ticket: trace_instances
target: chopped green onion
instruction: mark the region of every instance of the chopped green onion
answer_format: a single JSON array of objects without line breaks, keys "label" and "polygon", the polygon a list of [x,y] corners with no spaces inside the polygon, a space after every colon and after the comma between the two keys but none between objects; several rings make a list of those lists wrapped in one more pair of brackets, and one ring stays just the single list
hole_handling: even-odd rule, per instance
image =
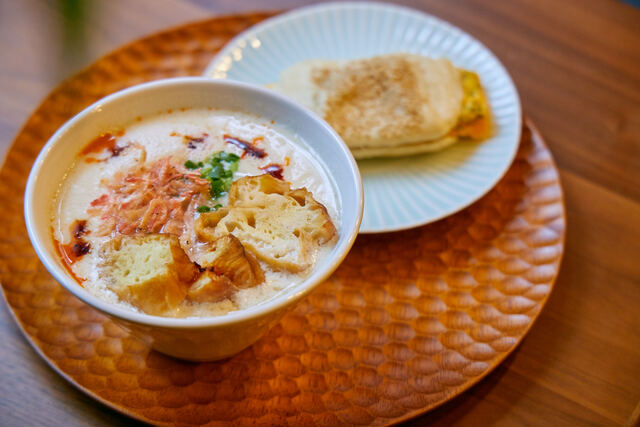
[{"label": "chopped green onion", "polygon": [[207,179],[210,184],[210,194],[213,199],[216,199],[228,192],[233,182],[233,175],[238,169],[240,157],[232,153],[222,151],[213,154],[206,159],[202,165],[201,173],[201,177]]},{"label": "chopped green onion", "polygon": [[212,209],[208,206],[204,205],[203,206],[199,206],[196,210],[200,213],[210,212],[211,210]]},{"label": "chopped green onion", "polygon": [[193,170],[199,168],[203,166],[203,163],[201,162],[196,163],[190,160],[187,160],[184,165],[187,169]]},{"label": "chopped green onion", "polygon": [[216,199],[228,192],[233,182],[233,175],[238,169],[240,157],[232,153],[221,151],[211,155],[203,162],[196,163],[191,160],[187,160],[184,165],[188,169],[192,170],[201,168],[200,175],[203,178],[208,180],[210,185],[210,194],[213,199]]}]

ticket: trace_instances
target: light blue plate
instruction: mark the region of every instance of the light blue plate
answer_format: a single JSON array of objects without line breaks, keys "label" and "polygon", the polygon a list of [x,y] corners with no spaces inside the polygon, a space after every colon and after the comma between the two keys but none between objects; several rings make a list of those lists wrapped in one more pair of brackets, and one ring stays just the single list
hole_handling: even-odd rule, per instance
[{"label": "light blue plate", "polygon": [[298,9],[265,21],[249,29],[231,41],[212,61],[204,74],[216,78],[226,78],[262,85],[277,81],[282,70],[298,62],[312,58],[329,59],[352,59],[396,52],[408,52],[434,57],[448,57],[456,66],[478,72],[488,96],[495,128],[493,136],[481,142],[461,142],[437,153],[397,158],[385,158],[359,161],[365,192],[365,210],[360,232],[367,233],[394,231],[424,225],[452,214],[466,207],[487,193],[506,172],[516,153],[521,133],[521,107],[517,91],[508,73],[496,57],[481,43],[461,30],[439,19],[416,10],[380,3],[330,3]]}]

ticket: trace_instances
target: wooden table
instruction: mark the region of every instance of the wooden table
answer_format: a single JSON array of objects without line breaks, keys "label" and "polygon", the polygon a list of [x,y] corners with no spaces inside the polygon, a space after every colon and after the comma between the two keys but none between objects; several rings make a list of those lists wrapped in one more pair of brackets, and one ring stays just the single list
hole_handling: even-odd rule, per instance
[{"label": "wooden table", "polygon": [[[557,286],[541,316],[519,348],[485,380],[446,405],[415,420],[409,425],[596,425],[638,424],[640,411],[640,10],[614,0],[575,1],[527,0],[497,2],[424,0],[404,3],[448,20],[474,35],[496,53],[510,71],[520,91],[524,109],[546,137],[561,170],[568,214],[567,248]],[[299,6],[310,1],[151,0],[90,2],[81,11],[67,8],[78,1],[0,0],[0,153],[4,154],[23,122],[46,94],[65,78],[119,45],[166,27],[219,14]],[[0,309],[0,425],[94,425],[135,423],[81,394],[50,369],[26,343],[3,305]]]}]

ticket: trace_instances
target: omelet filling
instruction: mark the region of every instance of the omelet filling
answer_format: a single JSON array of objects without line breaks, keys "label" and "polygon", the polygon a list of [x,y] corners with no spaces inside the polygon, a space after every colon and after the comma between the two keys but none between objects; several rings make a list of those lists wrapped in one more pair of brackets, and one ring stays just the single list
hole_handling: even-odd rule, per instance
[{"label": "omelet filling", "polygon": [[461,111],[457,124],[449,134],[456,137],[478,140],[487,138],[491,132],[491,127],[489,107],[485,93],[481,85],[478,75],[474,72],[464,70],[460,70],[461,82],[464,93]]}]

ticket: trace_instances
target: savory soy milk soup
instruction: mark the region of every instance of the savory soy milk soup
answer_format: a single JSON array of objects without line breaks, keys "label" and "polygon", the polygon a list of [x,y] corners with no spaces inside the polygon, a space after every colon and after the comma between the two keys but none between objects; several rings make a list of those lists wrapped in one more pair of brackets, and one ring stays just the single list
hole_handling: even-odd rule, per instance
[{"label": "savory soy milk soup", "polygon": [[208,109],[186,109],[137,119],[127,126],[99,135],[87,143],[69,170],[58,191],[52,216],[53,237],[62,260],[78,282],[90,292],[106,301],[145,313],[172,317],[213,316],[254,306],[272,297],[287,287],[302,281],[331,249],[338,237],[338,205],[332,182],[322,166],[296,137],[274,124],[246,114]]}]

